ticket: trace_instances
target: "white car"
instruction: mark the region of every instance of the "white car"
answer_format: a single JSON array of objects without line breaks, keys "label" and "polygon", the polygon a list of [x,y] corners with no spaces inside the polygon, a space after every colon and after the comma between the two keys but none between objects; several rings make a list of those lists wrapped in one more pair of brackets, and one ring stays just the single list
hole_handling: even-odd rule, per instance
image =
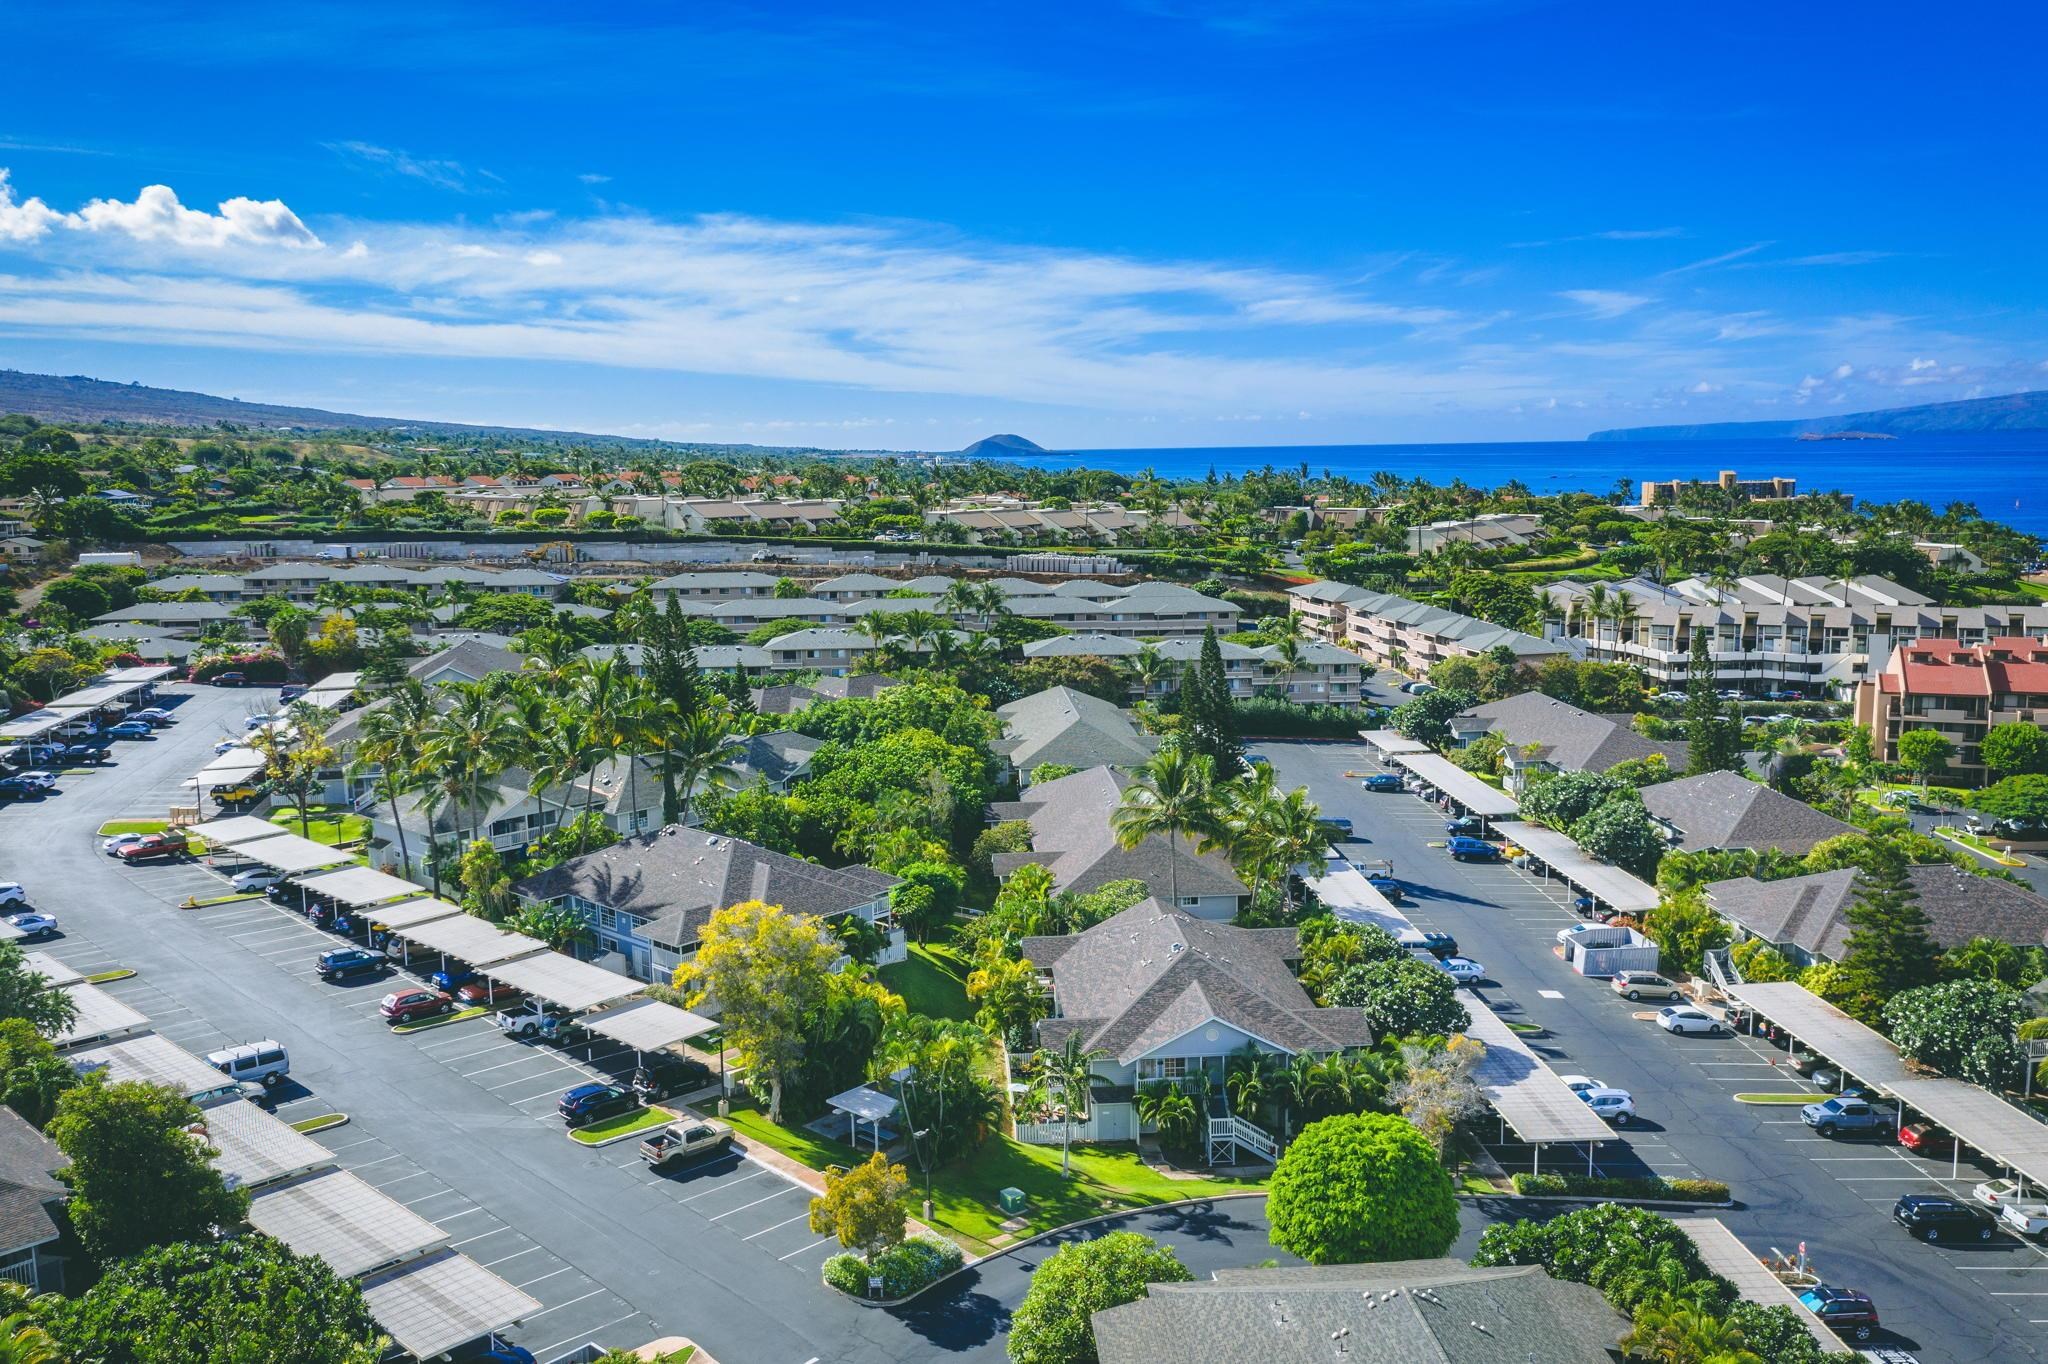
[{"label": "white car", "polygon": [[217,743],[214,747],[214,755],[219,756],[238,748],[246,747],[244,740],[237,738],[227,738]]},{"label": "white car", "polygon": [[1625,1126],[1632,1121],[1635,1113],[1631,1094],[1624,1090],[1609,1088],[1585,1090],[1578,1095],[1597,1115],[1617,1126]]},{"label": "white car", "polygon": [[0,882],[0,906],[15,904],[26,905],[29,901],[24,887],[21,883]]},{"label": "white car", "polygon": [[1719,1036],[1727,1032],[1726,1025],[1718,1018],[1698,1008],[1690,1006],[1669,1006],[1659,1011],[1657,1021],[1664,1030],[1676,1034],[1702,1034],[1710,1036]]},{"label": "white car", "polygon": [[2012,1203],[2020,1192],[2018,1182],[2011,1179],[1996,1179],[1976,1184],[1972,1190],[1972,1196],[1975,1201],[1996,1210],[2000,1205]]},{"label": "white car", "polygon": [[1583,1075],[1567,1074],[1559,1077],[1567,1087],[1577,1094],[1595,1090],[1602,1090],[1609,1088],[1601,1081]]},{"label": "white car", "polygon": [[2004,1223],[2018,1234],[2025,1237],[2041,1238],[2048,1235],[2048,1204],[2038,1203],[2007,1202],[2001,1205],[1999,1216]]},{"label": "white car", "polygon": [[1442,960],[1439,965],[1461,985],[1475,985],[1486,979],[1486,970],[1481,963],[1465,957],[1453,956]]},{"label": "white car", "polygon": [[150,707],[133,712],[126,718],[141,721],[154,725],[164,725],[174,723],[175,718],[171,713],[160,708]]},{"label": "white car", "polygon": [[31,938],[44,938],[57,931],[59,921],[53,916],[39,913],[30,912],[9,915],[6,920],[7,924],[24,936]]},{"label": "white car", "polygon": [[253,731],[271,723],[275,717],[265,713],[259,713],[246,718],[244,723],[245,731]]},{"label": "white car", "polygon": [[44,790],[51,790],[56,788],[58,781],[58,774],[48,771],[29,771],[18,774],[18,779],[24,782],[30,783]]},{"label": "white car", "polygon": [[229,882],[234,890],[241,892],[267,890],[282,883],[284,879],[283,874],[271,869],[260,868],[243,871],[233,876]]},{"label": "white car", "polygon": [[114,835],[105,839],[102,844],[103,853],[111,857],[118,857],[120,849],[142,841],[146,835],[138,832],[128,832]]}]

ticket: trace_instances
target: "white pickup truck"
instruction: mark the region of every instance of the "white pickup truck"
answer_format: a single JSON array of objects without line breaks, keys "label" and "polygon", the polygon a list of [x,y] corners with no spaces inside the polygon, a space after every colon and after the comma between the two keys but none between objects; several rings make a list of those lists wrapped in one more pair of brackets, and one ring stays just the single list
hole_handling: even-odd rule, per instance
[{"label": "white pickup truck", "polygon": [[2001,1204],[2000,1217],[2009,1229],[2024,1237],[2041,1238],[2048,1235],[2048,1203],[2036,1202],[2006,1202]]}]

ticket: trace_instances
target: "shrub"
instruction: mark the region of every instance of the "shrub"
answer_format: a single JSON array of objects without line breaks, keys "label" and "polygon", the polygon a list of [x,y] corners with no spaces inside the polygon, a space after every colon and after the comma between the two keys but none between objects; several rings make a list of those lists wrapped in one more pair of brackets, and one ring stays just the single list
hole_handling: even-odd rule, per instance
[{"label": "shrub", "polygon": [[1040,1264],[1012,1321],[1007,1353],[1014,1364],[1094,1364],[1097,1358],[1091,1320],[1092,1313],[1138,1300],[1152,1282],[1187,1282],[1193,1277],[1171,1250],[1136,1232],[1113,1232],[1099,1238],[1062,1246]]},{"label": "shrub", "polygon": [[1729,1285],[1709,1274],[1691,1238],[1668,1219],[1650,1210],[1613,1203],[1569,1211],[1542,1223],[1523,1221],[1490,1225],[1482,1234],[1472,1263],[1477,1266],[1541,1264],[1553,1277],[1598,1288],[1612,1305],[1625,1314],[1681,1284],[1707,1288],[1699,1305],[1717,1311],[1724,1309],[1734,1296]]},{"label": "shrub", "polygon": [[823,1282],[851,1296],[866,1298],[870,1275],[883,1279],[882,1296],[892,1299],[908,1297],[963,1267],[965,1254],[955,1243],[920,1233],[877,1255],[872,1267],[859,1256],[849,1253],[834,1254],[823,1265]]},{"label": "shrub", "polygon": [[1511,1179],[1516,1193],[1528,1196],[1562,1196],[1583,1195],[1616,1198],[1657,1199],[1719,1203],[1728,1201],[1731,1192],[1726,1182],[1704,1179],[1667,1179],[1656,1177],[1589,1176],[1568,1174],[1517,1174]]},{"label": "shrub", "polygon": [[1308,1125],[1283,1154],[1273,1174],[1268,1209],[1272,1242],[1315,1264],[1430,1258],[1443,1255],[1458,1232],[1458,1208],[1453,1186],[1429,1140],[1405,1119],[1378,1113],[1334,1116]]},{"label": "shrub", "polygon": [[1355,739],[1360,727],[1358,710],[1339,706],[1316,704],[1298,704],[1281,699],[1261,697],[1235,701],[1232,705],[1233,722],[1237,733],[1242,736],[1277,738],[1332,738]]},{"label": "shrub", "polygon": [[280,685],[288,676],[287,666],[281,655],[269,650],[235,655],[218,655],[207,658],[193,666],[191,677],[194,682],[208,682],[224,671],[241,671],[249,683],[256,685]]},{"label": "shrub", "polygon": [[2011,1039],[2026,1011],[2019,993],[1988,981],[1960,980],[1908,990],[1892,998],[1882,1010],[1885,1029],[1905,1057],[1963,1079],[1997,1088],[2017,1081],[2023,1070],[2022,1052]]}]

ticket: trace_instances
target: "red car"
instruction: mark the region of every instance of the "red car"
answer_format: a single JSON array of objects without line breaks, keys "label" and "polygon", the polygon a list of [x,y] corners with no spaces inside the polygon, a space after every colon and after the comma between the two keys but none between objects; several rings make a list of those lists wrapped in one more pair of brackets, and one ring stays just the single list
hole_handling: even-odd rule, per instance
[{"label": "red car", "polygon": [[189,852],[188,840],[181,834],[152,834],[144,837],[137,842],[120,847],[115,854],[117,858],[130,863],[182,856]]},{"label": "red car", "polygon": [[454,1000],[441,992],[418,988],[411,988],[390,993],[380,1003],[380,1013],[392,1025],[434,1018],[453,1011],[456,1007]]},{"label": "red car", "polygon": [[1953,1136],[1931,1123],[1917,1122],[1900,1127],[1898,1134],[1899,1143],[1912,1152],[1929,1157],[1946,1156],[1950,1154],[1954,1143]]},{"label": "red car", "polygon": [[479,980],[462,985],[454,997],[465,1007],[492,1004],[501,1005],[518,1003],[526,998],[525,992],[513,986],[499,983],[493,990],[489,981]]}]

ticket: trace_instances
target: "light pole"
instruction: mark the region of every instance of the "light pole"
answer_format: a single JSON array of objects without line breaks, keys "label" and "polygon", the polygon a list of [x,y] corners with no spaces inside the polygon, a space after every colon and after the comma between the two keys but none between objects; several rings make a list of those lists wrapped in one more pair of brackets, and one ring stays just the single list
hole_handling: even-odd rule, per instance
[{"label": "light pole", "polygon": [[928,1226],[932,1220],[931,1163],[924,1143],[931,1134],[931,1128],[914,1130],[913,1138],[916,1143],[921,1167],[925,1182],[925,1193],[922,1205],[922,1217]]}]

